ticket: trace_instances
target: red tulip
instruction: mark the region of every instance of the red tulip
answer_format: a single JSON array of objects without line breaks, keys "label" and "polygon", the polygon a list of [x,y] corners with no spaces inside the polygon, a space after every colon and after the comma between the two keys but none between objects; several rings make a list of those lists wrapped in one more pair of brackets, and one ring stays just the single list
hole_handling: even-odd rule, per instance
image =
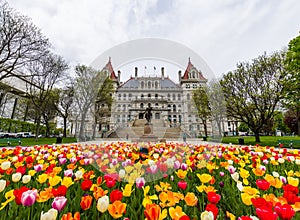
[{"label": "red tulip", "polygon": [[90,189],[93,184],[94,183],[90,180],[88,179],[85,179],[81,184],[81,186],[82,190],[86,191],[90,190]]},{"label": "red tulip", "polygon": [[267,181],[263,179],[259,179],[257,180],[256,181],[257,187],[262,190],[268,190],[270,186],[270,183]]},{"label": "red tulip", "polygon": [[122,191],[121,191],[117,189],[116,189],[112,191],[110,195],[110,199],[111,203],[112,203],[117,200],[120,200],[121,202],[123,194]]},{"label": "red tulip", "polygon": [[279,216],[281,220],[291,220],[295,214],[295,212],[292,207],[288,204],[285,204],[283,205],[279,203],[278,202],[275,206],[275,210],[278,215]]},{"label": "red tulip", "polygon": [[254,207],[256,208],[260,208],[272,211],[273,206],[272,202],[267,202],[264,198],[258,197],[260,198],[252,198],[251,201]]},{"label": "red tulip", "polygon": [[277,220],[278,216],[276,213],[277,212],[274,212],[271,210],[260,208],[256,208],[256,213],[259,219],[262,220]]},{"label": "red tulip", "polygon": [[286,185],[281,188],[286,192],[287,191],[293,192],[291,193],[298,194],[299,193],[299,189],[296,187],[289,184]]},{"label": "red tulip", "polygon": [[190,220],[189,216],[185,215],[183,215],[183,216],[178,219],[180,220]]},{"label": "red tulip", "polygon": [[16,204],[20,205],[22,204],[21,200],[23,192],[27,191],[30,189],[25,186],[23,186],[19,189],[15,189],[13,193],[15,197],[15,200]]},{"label": "red tulip", "polygon": [[237,219],[239,220],[253,220],[251,217],[247,216],[242,216]]},{"label": "red tulip", "polygon": [[206,208],[204,209],[207,211],[211,211],[212,212],[214,216],[214,220],[216,220],[218,215],[218,209],[216,205],[214,204],[207,204]]},{"label": "red tulip", "polygon": [[67,191],[67,187],[63,185],[59,186],[56,190],[55,188],[52,189],[52,193],[54,197],[61,196],[65,196]]},{"label": "red tulip", "polygon": [[208,201],[213,204],[216,204],[220,201],[221,197],[220,195],[215,193],[216,192],[209,192],[207,193],[208,199]]},{"label": "red tulip", "polygon": [[179,188],[183,190],[185,190],[187,187],[187,182],[186,182],[182,180],[178,182],[178,188]]}]

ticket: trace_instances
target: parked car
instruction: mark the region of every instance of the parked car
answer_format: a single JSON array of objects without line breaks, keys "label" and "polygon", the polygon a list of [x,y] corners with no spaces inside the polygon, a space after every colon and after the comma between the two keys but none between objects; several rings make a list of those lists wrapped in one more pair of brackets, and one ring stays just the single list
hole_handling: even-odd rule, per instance
[{"label": "parked car", "polygon": [[19,132],[18,134],[17,132],[17,137],[22,138],[31,138],[35,136],[30,132]]}]

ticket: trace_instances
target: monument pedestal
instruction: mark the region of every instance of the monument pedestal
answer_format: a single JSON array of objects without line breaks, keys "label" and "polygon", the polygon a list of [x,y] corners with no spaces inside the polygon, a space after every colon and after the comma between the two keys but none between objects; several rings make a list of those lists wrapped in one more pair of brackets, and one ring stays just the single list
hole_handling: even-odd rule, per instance
[{"label": "monument pedestal", "polygon": [[153,134],[153,125],[150,123],[146,123],[144,126],[144,134],[137,140],[140,142],[156,142],[158,141],[158,137]]}]

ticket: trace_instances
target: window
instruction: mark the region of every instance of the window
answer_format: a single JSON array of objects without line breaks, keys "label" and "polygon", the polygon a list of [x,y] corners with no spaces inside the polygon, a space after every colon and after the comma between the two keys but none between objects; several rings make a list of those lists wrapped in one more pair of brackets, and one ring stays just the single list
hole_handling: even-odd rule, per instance
[{"label": "window", "polygon": [[123,111],[126,111],[126,106],[127,105],[123,104]]},{"label": "window", "polygon": [[122,105],[118,104],[118,111],[121,111],[121,106]]},{"label": "window", "polygon": [[189,125],[189,130],[192,131],[193,131],[193,125]]},{"label": "window", "polygon": [[158,94],[155,94],[155,98],[157,99],[158,98]]},{"label": "window", "polygon": [[168,100],[170,100],[170,94],[167,95]]},{"label": "window", "polygon": [[149,92],[148,97],[149,98],[151,98],[151,94]]},{"label": "window", "polygon": [[176,105],[173,105],[173,112],[176,112]]},{"label": "window", "polygon": [[130,100],[132,98],[132,94],[130,92],[128,96],[129,98]]},{"label": "window", "polygon": [[126,100],[126,94],[124,92],[123,96],[123,100]]},{"label": "window", "polygon": [[193,89],[197,88],[197,84],[193,84]]},{"label": "window", "polygon": [[142,80],[141,85],[142,90],[144,87],[144,82]]},{"label": "window", "polygon": [[151,83],[152,82],[148,81],[148,88],[151,88]]},{"label": "window", "polygon": [[188,84],[186,84],[186,88],[189,89],[190,87],[190,85]]},{"label": "window", "polygon": [[173,94],[173,101],[177,100],[176,99],[176,94]]},{"label": "window", "polygon": [[181,94],[178,94],[178,99],[180,102],[181,98]]},{"label": "window", "polygon": [[187,100],[190,100],[190,94],[188,92],[187,96]]},{"label": "window", "polygon": [[155,81],[155,89],[158,89],[158,83],[159,82]]},{"label": "window", "polygon": [[121,100],[121,94],[118,94],[118,100]]},{"label": "window", "polygon": [[142,102],[140,105],[141,110],[142,109],[144,108],[144,104]]},{"label": "window", "polygon": [[158,103],[155,103],[155,108],[157,109],[159,105]]},{"label": "window", "polygon": [[144,98],[144,94],[141,94],[141,98],[143,99]]}]

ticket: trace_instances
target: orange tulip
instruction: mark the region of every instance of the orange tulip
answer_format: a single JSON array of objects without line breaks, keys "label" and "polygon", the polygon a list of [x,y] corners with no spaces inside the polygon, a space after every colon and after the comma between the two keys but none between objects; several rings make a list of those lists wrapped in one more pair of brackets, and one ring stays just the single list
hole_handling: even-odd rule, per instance
[{"label": "orange tulip", "polygon": [[163,210],[163,211],[161,214],[161,209],[159,205],[155,204],[147,204],[146,207],[145,211],[144,209],[144,214],[147,219],[148,220],[160,220],[164,219],[167,215],[167,210]]},{"label": "orange tulip", "polygon": [[38,193],[36,201],[39,202],[45,202],[51,198],[53,197],[52,190],[52,188],[45,188],[44,191],[39,192],[39,195]]},{"label": "orange tulip", "polygon": [[81,213],[77,212],[73,215],[75,216],[73,217],[71,212],[68,213],[63,215],[61,219],[62,220],[80,220],[80,214]]},{"label": "orange tulip", "polygon": [[190,206],[195,206],[197,204],[198,200],[194,193],[192,193],[188,192],[185,197],[184,199],[187,205]]},{"label": "orange tulip", "polygon": [[94,190],[93,195],[95,198],[97,200],[107,194],[108,192],[107,190],[103,190],[101,187],[95,186],[93,190],[93,192]]},{"label": "orange tulip", "polygon": [[84,195],[81,199],[80,205],[83,210],[85,210],[89,209],[92,203],[93,199],[93,197],[89,195],[85,196]]},{"label": "orange tulip", "polygon": [[126,204],[121,202],[122,201],[116,200],[113,204],[109,204],[108,209],[109,213],[112,217],[116,219],[122,217],[123,213],[127,212],[126,211]]}]

